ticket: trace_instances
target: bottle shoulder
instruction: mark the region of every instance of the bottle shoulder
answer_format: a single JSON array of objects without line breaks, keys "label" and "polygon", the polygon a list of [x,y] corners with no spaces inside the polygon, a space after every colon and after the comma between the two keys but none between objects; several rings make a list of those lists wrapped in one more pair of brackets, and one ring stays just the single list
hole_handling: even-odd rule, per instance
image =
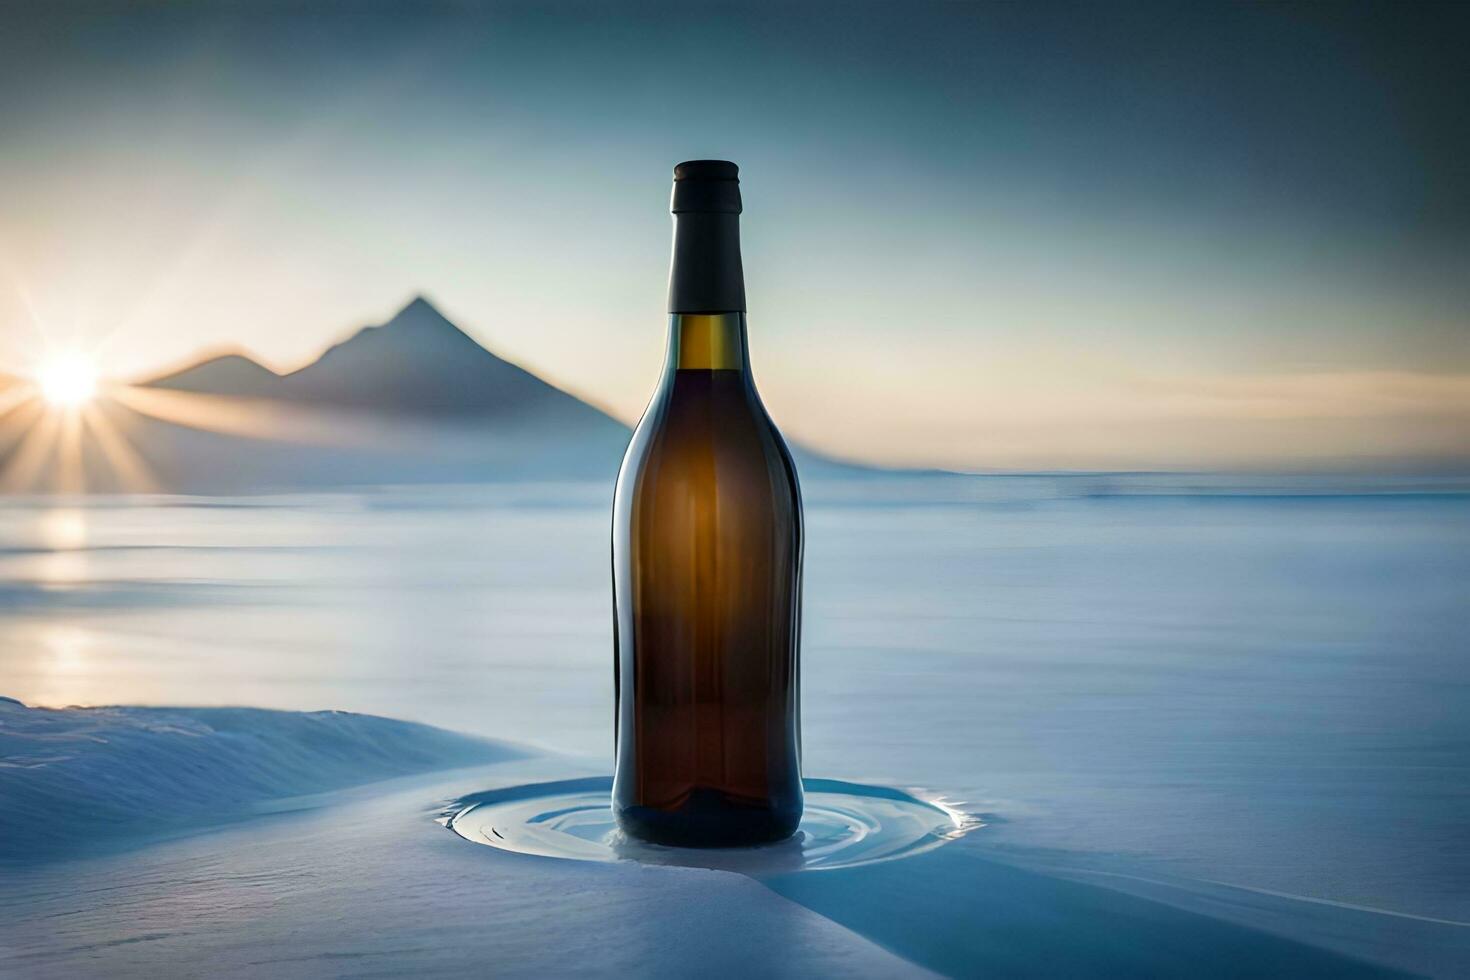
[{"label": "bottle shoulder", "polygon": [[620,472],[618,490],[620,495],[635,489],[635,482],[651,478],[660,482],[687,480],[697,475],[702,480],[742,482],[759,476],[775,488],[788,483],[793,494],[797,493],[795,465],[786,442],[747,378],[738,372],[680,371],[665,377],[633,432]]}]

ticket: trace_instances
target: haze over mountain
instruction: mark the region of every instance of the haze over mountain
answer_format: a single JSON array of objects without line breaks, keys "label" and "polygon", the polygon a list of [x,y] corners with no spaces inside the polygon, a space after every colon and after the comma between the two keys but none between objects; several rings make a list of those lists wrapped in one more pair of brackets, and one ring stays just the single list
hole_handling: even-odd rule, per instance
[{"label": "haze over mountain", "polygon": [[145,383],[149,387],[206,394],[275,399],[327,407],[409,416],[424,416],[463,420],[485,419],[554,422],[566,427],[616,432],[625,439],[626,428],[599,410],[488,351],[441,314],[425,299],[419,296],[384,325],[365,327],[328,349],[316,361],[288,375],[278,375],[241,354],[220,356]]},{"label": "haze over mountain", "polygon": [[[281,375],[240,353],[216,356],[127,388],[97,402],[97,411],[126,437],[142,463],[153,489],[177,492],[242,493],[355,484],[584,479],[612,480],[630,434],[627,425],[486,349],[419,297],[384,324],[360,329],[299,370]],[[134,489],[99,440],[83,439],[80,489],[98,493]],[[869,473],[793,446],[803,474],[834,475]],[[49,485],[58,474],[42,467],[37,484]],[[0,458],[15,451],[14,445],[0,448]]]}]

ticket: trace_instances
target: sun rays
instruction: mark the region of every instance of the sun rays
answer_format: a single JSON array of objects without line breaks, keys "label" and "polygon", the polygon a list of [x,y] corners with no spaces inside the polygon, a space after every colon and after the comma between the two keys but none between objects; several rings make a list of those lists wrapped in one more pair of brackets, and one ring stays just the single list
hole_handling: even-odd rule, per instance
[{"label": "sun rays", "polygon": [[110,392],[116,403],[130,411],[160,421],[229,436],[316,446],[365,447],[383,443],[385,428],[382,424],[368,425],[351,414],[267,399],[209,394],[143,386],[121,386]]},{"label": "sun rays", "polygon": [[160,391],[120,384],[96,385],[88,395],[85,378],[71,377],[19,381],[0,391],[0,493],[44,493],[77,494],[92,492],[148,493],[162,489],[157,474],[140,447],[141,428],[151,422],[253,439],[276,439],[305,434],[267,408],[238,404],[244,400],[192,393]]},{"label": "sun rays", "polygon": [[0,379],[0,492],[79,494],[97,490],[146,493],[158,487],[151,468],[127,435],[128,423],[115,420],[116,406],[111,396],[116,387],[103,383],[95,354],[86,350],[49,347],[27,379]]},{"label": "sun rays", "polygon": [[173,482],[166,478],[182,430],[196,430],[233,438],[316,445],[366,444],[374,439],[370,431],[325,413],[270,401],[163,389],[106,380],[104,361],[119,324],[100,338],[82,321],[55,323],[42,318],[23,282],[0,261],[0,272],[8,271],[26,312],[15,324],[30,329],[15,334],[17,361],[28,366],[22,376],[0,374],[0,494],[150,493],[164,490]]},{"label": "sun rays", "polygon": [[164,426],[241,439],[340,448],[379,446],[392,439],[391,427],[365,424],[354,416],[271,401],[103,382],[72,366],[63,371],[12,382],[0,389],[0,493],[77,494],[101,492],[140,493],[158,492],[166,488],[145,449],[169,443],[155,438]]},{"label": "sun rays", "polygon": [[109,415],[114,409],[106,395],[98,393],[97,380],[77,374],[15,383],[0,393],[0,492],[78,494],[101,488],[132,492],[149,492],[157,487],[151,469],[121,427]]}]

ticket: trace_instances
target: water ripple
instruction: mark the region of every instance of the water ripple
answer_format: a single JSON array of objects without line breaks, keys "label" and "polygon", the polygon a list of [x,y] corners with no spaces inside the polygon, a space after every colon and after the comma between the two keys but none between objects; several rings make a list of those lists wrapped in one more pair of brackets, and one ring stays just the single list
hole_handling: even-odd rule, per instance
[{"label": "water ripple", "polygon": [[448,806],[440,822],[465,840],[509,851],[561,859],[600,862],[626,861],[732,871],[760,875],[845,868],[902,858],[929,851],[983,825],[980,820],[938,800],[927,799],[899,790],[826,779],[804,779],[806,807],[796,836],[776,844],[748,848],[696,849],[654,845],[626,837],[617,829],[610,805],[611,777],[602,776],[510,787],[467,796]]}]

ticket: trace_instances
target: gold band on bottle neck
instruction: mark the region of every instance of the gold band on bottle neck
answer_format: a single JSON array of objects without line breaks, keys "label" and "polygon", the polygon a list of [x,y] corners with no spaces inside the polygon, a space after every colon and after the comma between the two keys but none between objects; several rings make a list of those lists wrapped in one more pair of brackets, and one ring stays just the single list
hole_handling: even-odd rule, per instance
[{"label": "gold band on bottle neck", "polygon": [[743,370],[746,364],[744,314],[739,312],[705,314],[695,313],[672,314],[671,319],[672,340],[677,346],[676,367],[681,370]]}]

